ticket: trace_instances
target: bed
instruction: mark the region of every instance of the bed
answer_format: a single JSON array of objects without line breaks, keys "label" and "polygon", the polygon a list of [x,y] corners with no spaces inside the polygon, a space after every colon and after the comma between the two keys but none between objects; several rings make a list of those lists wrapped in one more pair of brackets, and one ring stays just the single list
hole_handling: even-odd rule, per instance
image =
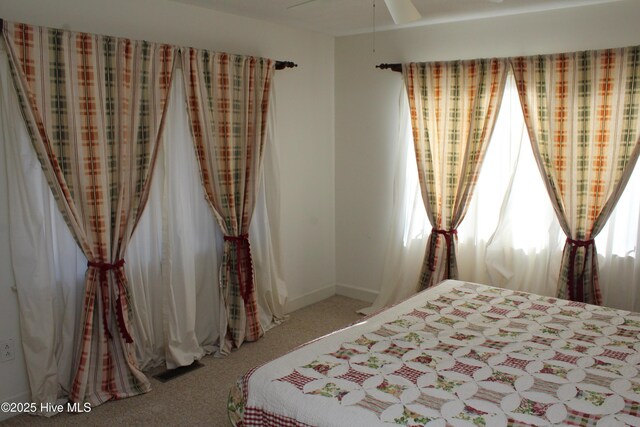
[{"label": "bed", "polygon": [[260,426],[501,426],[560,425],[597,426],[640,425],[640,314],[459,281],[449,280],[346,328],[306,344],[283,356],[251,370],[241,377],[229,395],[228,408],[232,424],[239,427]]}]

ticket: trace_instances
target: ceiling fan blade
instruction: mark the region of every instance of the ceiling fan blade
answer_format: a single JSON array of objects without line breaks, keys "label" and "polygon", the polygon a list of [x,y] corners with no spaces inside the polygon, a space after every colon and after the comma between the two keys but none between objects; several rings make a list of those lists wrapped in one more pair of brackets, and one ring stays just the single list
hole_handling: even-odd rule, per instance
[{"label": "ceiling fan blade", "polygon": [[309,3],[316,1],[317,0],[304,0],[289,6],[285,9],[291,9]]},{"label": "ceiling fan blade", "polygon": [[411,0],[384,0],[387,7],[393,19],[396,24],[404,24],[418,20],[421,18],[421,15],[414,5]]}]

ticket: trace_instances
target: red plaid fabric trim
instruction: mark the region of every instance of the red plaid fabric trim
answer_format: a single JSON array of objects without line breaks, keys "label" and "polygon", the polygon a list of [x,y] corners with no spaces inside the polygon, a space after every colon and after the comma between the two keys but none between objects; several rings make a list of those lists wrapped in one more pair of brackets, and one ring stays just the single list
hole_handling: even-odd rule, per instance
[{"label": "red plaid fabric trim", "polygon": [[276,381],[286,382],[291,384],[297,388],[302,391],[305,385],[310,382],[311,382],[317,379],[315,378],[308,377],[300,373],[296,369],[290,374],[286,376],[276,379]]},{"label": "red plaid fabric trim", "polygon": [[555,360],[569,363],[575,365],[580,358],[580,357],[573,356],[562,353],[556,352],[552,360]]},{"label": "red plaid fabric trim", "polygon": [[407,314],[409,316],[420,318],[424,320],[427,317],[432,315],[432,313],[429,313],[414,309],[412,312]]},{"label": "red plaid fabric trim", "polygon": [[570,301],[565,305],[573,307],[578,307],[582,309],[585,309],[587,306],[587,304],[582,302],[572,301]]},{"label": "red plaid fabric trim", "polygon": [[464,311],[458,309],[454,309],[451,313],[448,314],[459,317],[465,318],[472,314],[472,313]]},{"label": "red plaid fabric trim", "polygon": [[601,415],[589,414],[569,408],[567,408],[568,412],[564,422],[567,425],[579,426],[584,427],[592,425],[595,425],[598,420],[603,417]]},{"label": "red plaid fabric trim", "polygon": [[571,336],[571,339],[589,343],[594,344],[596,339],[600,337],[594,336],[577,333],[576,332],[572,338]]},{"label": "red plaid fabric trim", "polygon": [[449,369],[446,370],[448,370],[456,372],[473,377],[473,375],[477,370],[481,369],[481,367],[470,365],[462,362],[456,361],[453,367]]},{"label": "red plaid fabric trim", "polygon": [[626,361],[627,356],[628,357],[630,353],[625,353],[608,349],[605,349],[603,353],[598,356],[603,356],[611,358],[622,361]]},{"label": "red plaid fabric trim", "polygon": [[393,372],[392,374],[399,376],[408,380],[417,385],[417,379],[426,373],[414,369],[404,364],[401,368]]},{"label": "red plaid fabric trim", "polygon": [[640,403],[624,399],[625,405],[624,409],[620,412],[627,414],[634,417],[640,417]]},{"label": "red plaid fabric trim", "polygon": [[510,427],[533,427],[534,425],[519,421],[512,418],[509,418],[508,420],[508,424],[506,424]]},{"label": "red plaid fabric trim", "polygon": [[491,314],[495,314],[501,316],[505,316],[513,310],[504,309],[496,307],[492,307],[489,311],[486,312],[486,314],[491,313]]},{"label": "red plaid fabric trim", "polygon": [[374,375],[354,370],[350,367],[346,373],[342,375],[337,377],[338,378],[343,379],[347,381],[353,382],[361,386],[362,386],[365,381]]},{"label": "red plaid fabric trim", "polygon": [[253,374],[259,367],[258,365],[247,372],[242,378],[242,387],[244,401],[247,402],[248,400],[248,396],[249,382],[250,378]]},{"label": "red plaid fabric trim", "polygon": [[298,421],[293,418],[273,413],[259,408],[251,407],[247,407],[244,414],[242,426],[247,427],[313,427],[309,425]]},{"label": "red plaid fabric trim", "polygon": [[507,359],[503,362],[500,365],[512,367],[518,369],[525,370],[526,366],[531,362],[529,361],[515,358],[508,356],[507,355]]},{"label": "red plaid fabric trim", "polygon": [[635,330],[636,331],[622,328],[618,328],[618,332],[614,335],[630,338],[637,338],[639,331]]},{"label": "red plaid fabric trim", "polygon": [[545,312],[551,307],[549,306],[537,304],[532,304],[532,306],[528,309],[533,310],[535,310]]}]

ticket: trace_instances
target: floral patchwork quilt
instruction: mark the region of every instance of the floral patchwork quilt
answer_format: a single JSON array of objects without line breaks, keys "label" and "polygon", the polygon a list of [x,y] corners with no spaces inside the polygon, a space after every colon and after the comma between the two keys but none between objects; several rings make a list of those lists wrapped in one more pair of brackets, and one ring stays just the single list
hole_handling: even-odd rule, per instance
[{"label": "floral patchwork quilt", "polygon": [[640,314],[459,281],[449,280],[347,328],[307,344],[284,356],[252,370],[242,377],[230,394],[228,405],[231,421],[237,426],[542,426],[554,425],[595,426],[640,426]]}]

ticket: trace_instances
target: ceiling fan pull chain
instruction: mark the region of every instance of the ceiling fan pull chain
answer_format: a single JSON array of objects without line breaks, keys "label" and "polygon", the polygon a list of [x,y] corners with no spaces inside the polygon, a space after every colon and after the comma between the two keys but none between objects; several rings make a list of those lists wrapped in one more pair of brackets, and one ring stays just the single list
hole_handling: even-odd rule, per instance
[{"label": "ceiling fan pull chain", "polygon": [[373,53],[375,53],[375,41],[376,23],[376,13],[375,15],[376,9],[376,0],[373,0],[373,43]]}]

